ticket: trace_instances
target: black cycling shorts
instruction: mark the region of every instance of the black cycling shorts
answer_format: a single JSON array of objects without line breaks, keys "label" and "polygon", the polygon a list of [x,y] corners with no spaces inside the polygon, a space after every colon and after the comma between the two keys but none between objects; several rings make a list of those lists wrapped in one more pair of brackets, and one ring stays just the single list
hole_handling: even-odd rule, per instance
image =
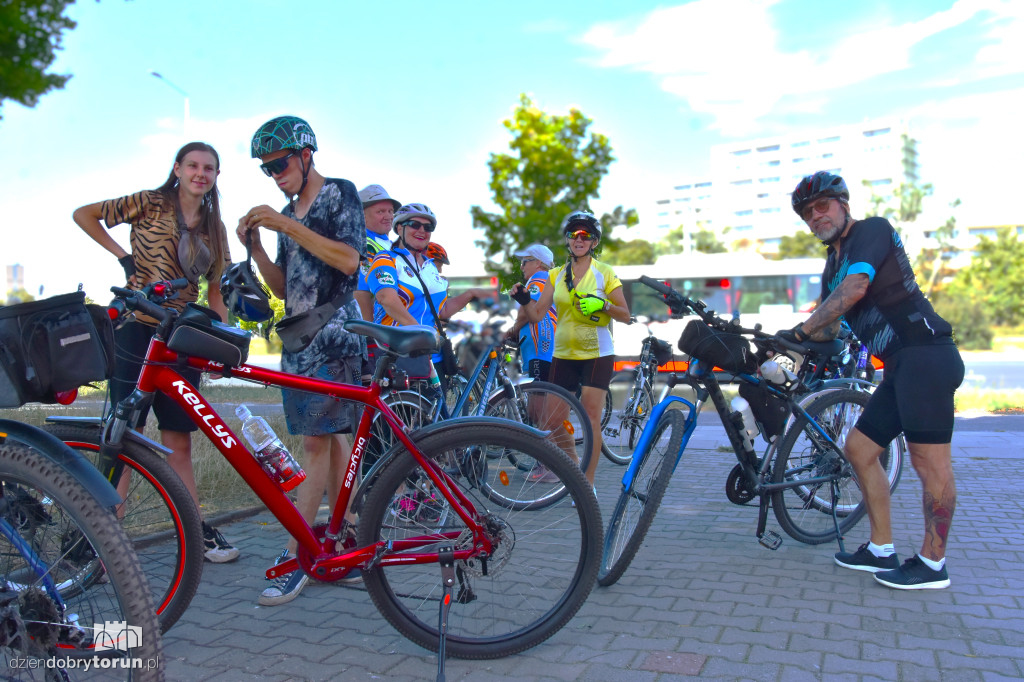
[{"label": "black cycling shorts", "polygon": [[[142,363],[152,337],[156,331],[154,327],[130,319],[115,331],[115,343],[116,357],[113,375],[110,381],[111,408],[134,391],[142,368]],[[199,429],[182,408],[170,398],[162,393],[156,392],[151,406],[158,420],[158,429],[163,430],[189,433]],[[201,378],[201,372],[191,368],[178,370],[179,374],[198,389]],[[141,413],[138,425],[140,429],[145,424],[148,414],[148,408]]]},{"label": "black cycling shorts", "polygon": [[551,361],[542,360],[537,358],[529,360],[528,367],[528,374],[531,379],[542,381],[549,381],[551,364],[552,365]]},{"label": "black cycling shorts", "polygon": [[586,360],[574,360],[558,358],[553,359],[550,372],[550,382],[566,389],[575,395],[581,386],[597,388],[608,391],[614,367],[614,354]]},{"label": "black cycling shorts", "polygon": [[954,393],[964,379],[965,368],[957,347],[951,342],[943,345],[905,347],[890,355],[885,361],[883,381],[876,389],[857,424],[857,428],[875,443],[884,447],[903,431],[909,443],[942,444],[951,443],[954,421]]}]

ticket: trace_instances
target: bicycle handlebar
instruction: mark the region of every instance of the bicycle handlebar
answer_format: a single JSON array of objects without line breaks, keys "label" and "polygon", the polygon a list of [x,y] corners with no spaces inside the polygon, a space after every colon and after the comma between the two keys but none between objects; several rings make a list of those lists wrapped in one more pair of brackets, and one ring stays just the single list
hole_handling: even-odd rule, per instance
[{"label": "bicycle handlebar", "polygon": [[707,325],[725,332],[744,334],[749,334],[759,338],[769,338],[773,336],[762,331],[759,324],[754,328],[744,328],[734,321],[725,319],[715,315],[713,310],[708,310],[707,305],[704,301],[691,299],[663,283],[642,274],[639,281],[663,295],[673,313],[682,314],[690,312],[696,315]]},{"label": "bicycle handlebar", "polygon": [[153,282],[139,290],[135,290],[119,287],[111,287],[110,291],[117,297],[110,307],[115,309],[120,314],[125,308],[134,311],[139,311],[162,322],[168,318],[168,310],[153,302],[153,297],[163,302],[176,296],[177,291],[188,286],[189,282],[184,278],[179,278],[174,280]]}]

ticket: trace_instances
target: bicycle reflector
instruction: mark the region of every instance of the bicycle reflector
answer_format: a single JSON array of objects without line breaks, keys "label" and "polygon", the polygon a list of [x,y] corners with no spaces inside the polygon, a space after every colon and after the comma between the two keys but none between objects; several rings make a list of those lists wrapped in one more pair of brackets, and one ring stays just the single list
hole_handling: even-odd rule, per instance
[{"label": "bicycle reflector", "polygon": [[153,284],[153,293],[158,296],[165,296],[168,290],[168,286],[166,282],[161,281]]},{"label": "bicycle reflector", "polygon": [[78,389],[76,388],[71,390],[56,392],[54,396],[57,403],[63,405],[70,405],[75,401],[78,395]]}]

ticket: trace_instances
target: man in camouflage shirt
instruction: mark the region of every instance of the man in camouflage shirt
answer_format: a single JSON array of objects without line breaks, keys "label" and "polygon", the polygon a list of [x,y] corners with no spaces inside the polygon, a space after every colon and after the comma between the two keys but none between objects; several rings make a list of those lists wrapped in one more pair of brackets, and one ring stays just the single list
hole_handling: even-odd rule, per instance
[{"label": "man in camouflage shirt", "polygon": [[[252,256],[272,293],[285,301],[287,317],[333,302],[342,304],[303,351],[282,353],[282,371],[351,384],[358,382],[365,345],[362,337],[345,331],[342,326],[349,319],[361,319],[359,308],[353,298],[360,259],[364,256],[366,235],[363,212],[355,186],[348,180],[323,177],[314,167],[312,156],[317,147],[313,132],[303,119],[286,115],[264,123],[252,139],[252,157],[261,159],[261,168],[289,198],[289,205],[279,212],[265,205],[252,208],[240,221],[237,233],[244,244],[247,234],[252,234]],[[346,434],[354,432],[359,420],[351,403],[309,393],[282,389],[288,432],[303,435],[307,479],[298,489],[297,509],[312,524],[326,488],[329,505],[337,499],[352,449]],[[305,585],[308,577],[300,570],[279,578],[260,595],[259,604],[272,606],[293,600]],[[272,261],[261,243],[259,227],[277,232],[277,258]],[[297,548],[292,539],[281,558],[288,558]],[[361,579],[357,569],[342,581],[353,582]]]}]

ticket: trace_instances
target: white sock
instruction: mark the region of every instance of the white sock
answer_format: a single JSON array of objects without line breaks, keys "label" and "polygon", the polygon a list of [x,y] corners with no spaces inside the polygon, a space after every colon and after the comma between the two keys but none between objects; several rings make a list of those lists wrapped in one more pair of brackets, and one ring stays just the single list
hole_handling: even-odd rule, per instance
[{"label": "white sock", "polygon": [[894,544],[890,543],[882,545],[878,545],[872,542],[869,542],[868,549],[875,557],[882,558],[889,557],[895,553]]},{"label": "white sock", "polygon": [[945,557],[937,561],[931,560],[919,554],[918,553],[918,558],[928,567],[935,571],[940,571],[944,566],[945,561]]}]

